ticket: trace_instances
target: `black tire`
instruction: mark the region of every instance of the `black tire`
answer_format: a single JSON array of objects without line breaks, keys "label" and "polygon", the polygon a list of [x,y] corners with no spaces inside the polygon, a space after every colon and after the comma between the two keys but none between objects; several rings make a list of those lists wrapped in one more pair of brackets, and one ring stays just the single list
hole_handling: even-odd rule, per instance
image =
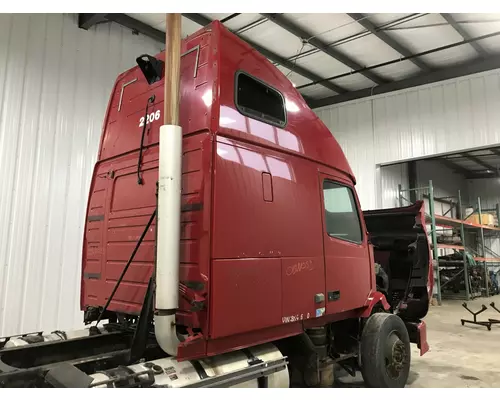
[{"label": "black tire", "polygon": [[410,342],[408,332],[404,323],[399,317],[393,314],[383,313],[374,313],[367,321],[362,332],[360,356],[361,356],[361,370],[364,381],[367,387],[376,388],[402,388],[406,385],[409,374],[411,359],[411,353]]}]

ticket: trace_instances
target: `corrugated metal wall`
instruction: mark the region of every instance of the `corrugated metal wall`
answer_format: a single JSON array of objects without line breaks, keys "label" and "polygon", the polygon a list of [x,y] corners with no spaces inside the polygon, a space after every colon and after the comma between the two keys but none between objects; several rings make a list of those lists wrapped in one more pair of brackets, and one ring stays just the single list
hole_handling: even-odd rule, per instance
[{"label": "corrugated metal wall", "polygon": [[361,102],[317,111],[318,115],[331,131],[336,138],[343,150],[357,179],[357,190],[361,205],[363,209],[373,209],[378,202],[376,197],[380,195],[376,191],[377,174],[375,168],[376,161],[373,149],[373,132],[372,105],[371,101],[361,101]]},{"label": "corrugated metal wall", "polygon": [[497,178],[493,178],[489,179],[483,179],[469,180],[467,181],[468,185],[469,198],[468,199],[470,205],[472,206],[477,204],[477,198],[481,196],[481,204],[483,209],[491,209],[495,208],[497,204],[500,204],[500,180]]},{"label": "corrugated metal wall", "polygon": [[[455,172],[436,160],[424,160],[416,162],[417,174],[417,187],[428,187],[431,179],[435,198],[440,198],[453,197],[452,200],[457,201],[459,190],[464,206],[468,199],[468,188],[466,179],[462,175]],[[456,217],[454,210],[451,215],[449,212],[450,206],[443,202],[435,201],[435,213],[439,215],[444,215]],[[427,200],[426,202],[426,211],[429,212]]]},{"label": "corrugated metal wall", "polygon": [[[380,167],[380,184],[379,184],[381,199],[379,202],[381,208],[388,208],[399,207],[399,200],[398,185],[401,185],[402,190],[406,190],[409,189],[408,173],[408,167],[407,163],[402,163]],[[404,198],[409,198],[408,192],[403,193]],[[408,203],[403,200],[402,204],[407,205]]]},{"label": "corrugated metal wall", "polygon": [[500,141],[500,69],[484,73],[393,93],[391,93],[315,110],[341,144],[359,181],[357,187],[363,208],[371,208],[381,205],[380,187],[375,186],[376,165],[496,144]]},{"label": "corrugated metal wall", "polygon": [[117,75],[135,64],[135,58],[142,53],[158,53],[160,45],[149,39],[134,35],[114,24],[104,24],[87,31],[78,29],[76,15],[48,14],[22,15],[0,14],[0,293],[0,335],[12,334],[41,329],[68,329],[82,325],[82,316],[79,310],[81,252],[84,215],[92,169],[96,159],[103,118],[112,86]]}]

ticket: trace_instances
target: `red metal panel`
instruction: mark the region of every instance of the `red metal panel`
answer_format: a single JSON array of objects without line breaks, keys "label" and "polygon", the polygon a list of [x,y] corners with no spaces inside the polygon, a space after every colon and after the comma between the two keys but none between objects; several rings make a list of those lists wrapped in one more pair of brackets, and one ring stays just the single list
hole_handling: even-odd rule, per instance
[{"label": "red metal panel", "polygon": [[102,290],[102,281],[98,279],[86,279],[82,281],[82,291],[85,296],[85,304],[89,306],[102,306],[105,301],[101,296]]},{"label": "red metal panel", "polygon": [[[99,169],[102,179],[93,179],[93,188],[89,200],[88,215],[101,214],[100,229],[93,227],[97,222],[87,222],[84,254],[99,254],[101,259],[83,259],[82,306],[103,304],[107,295],[111,292],[114,280],[123,268],[156,203],[155,190],[157,171],[159,128],[163,121],[161,114],[163,107],[163,82],[148,85],[139,69],[135,67],[118,77],[108,108],[101,145]],[[211,100],[207,106],[207,96],[203,97],[216,69],[206,67],[213,64],[211,50],[212,32],[206,31],[188,39],[183,45],[183,51],[200,47],[182,58],[181,124],[186,138],[183,144],[183,163],[185,175],[183,179],[182,206],[195,205],[194,209],[184,211],[182,217],[181,269],[180,274],[182,280],[202,282],[208,291],[210,228],[210,210],[212,142],[205,131],[211,122]],[[152,272],[154,260],[153,234],[155,229],[154,222],[124,280],[109,309],[135,314],[139,312],[147,280]],[[141,120],[144,116],[148,98],[153,95],[156,100],[147,108],[151,121],[145,125],[143,160],[140,171],[145,185],[137,185],[137,163],[142,131]],[[181,309],[189,310],[190,306],[181,300]],[[198,320],[207,323],[206,316],[201,315]],[[96,272],[89,278],[90,272]],[[99,301],[93,298],[98,295]],[[205,112],[200,112],[202,106]]]},{"label": "red metal panel", "polygon": [[[322,255],[321,212],[316,168],[314,164],[299,157],[283,154],[273,150],[224,138],[218,137],[215,170],[214,219],[213,259],[230,258],[280,257],[318,257]],[[262,193],[262,172],[269,172],[273,178],[273,202],[264,201]]]},{"label": "red metal panel", "polygon": [[[135,282],[147,284],[152,273],[154,266],[147,262],[134,261],[130,266],[123,279],[124,282]],[[108,261],[106,268],[107,275],[106,273],[107,278],[111,281],[116,281],[119,277],[123,270],[123,264],[119,262],[115,261]]]},{"label": "red metal panel", "polygon": [[215,260],[212,265],[212,286],[211,319],[211,328],[210,333],[212,338],[228,336],[260,329],[281,324],[281,260],[277,258],[265,258],[261,259],[243,259]]},{"label": "red metal panel", "polygon": [[158,171],[156,166],[145,171],[142,164],[140,174],[143,182],[142,186],[137,184],[138,178],[137,167],[130,169],[129,167],[127,172],[115,177],[113,187],[111,207],[111,212],[134,210],[134,209],[155,207],[156,203],[155,196],[143,196],[145,192],[155,194]]},{"label": "red metal panel", "polygon": [[[259,329],[228,337],[223,337],[209,340],[206,344],[206,355],[211,356],[264,343],[265,343],[299,334],[303,332],[303,325],[299,322],[294,323],[277,325],[267,328]],[[178,356],[179,359],[185,359],[197,356],[190,352],[184,351],[179,351]]]},{"label": "red metal panel", "polygon": [[325,301],[315,302],[315,294],[321,294],[325,295],[325,270],[323,257],[302,257],[298,258],[282,258],[282,285],[283,289],[282,312],[282,322],[287,323],[299,320],[305,320],[311,318],[316,318],[316,310],[325,307]]}]

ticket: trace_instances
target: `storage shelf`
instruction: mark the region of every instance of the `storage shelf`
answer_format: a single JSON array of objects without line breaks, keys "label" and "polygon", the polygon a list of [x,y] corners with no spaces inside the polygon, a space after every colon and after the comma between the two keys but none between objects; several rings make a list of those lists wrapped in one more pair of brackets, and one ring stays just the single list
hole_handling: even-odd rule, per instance
[{"label": "storage shelf", "polygon": [[478,257],[474,257],[474,260],[479,262],[494,263],[500,263],[500,258],[490,258]]},{"label": "storage shelf", "polygon": [[447,249],[461,250],[465,250],[464,246],[462,245],[438,243],[437,246],[438,248]]},{"label": "storage shelf", "polygon": [[500,228],[488,225],[475,224],[475,223],[464,221],[464,225],[466,228],[473,229],[473,228],[478,229],[482,228],[485,230],[495,231],[500,232]]},{"label": "storage shelf", "polygon": [[[496,205],[494,209],[485,209],[481,207],[481,198],[477,196],[477,203],[472,205],[472,218],[465,219],[453,218],[453,209],[459,216],[464,216],[464,210],[469,216],[469,212],[462,204],[461,190],[458,190],[457,196],[451,196],[444,198],[435,197],[433,183],[429,179],[429,185],[415,188],[403,189],[401,184],[398,185],[399,203],[402,208],[404,201],[412,203],[416,201],[428,200],[428,207],[424,217],[432,251],[432,258],[438,270],[435,283],[435,295],[441,305],[441,276],[440,272],[451,269],[457,269],[457,273],[453,275],[451,279],[463,279],[464,285],[463,290],[464,294],[463,298],[467,301],[476,296],[477,287],[471,280],[470,269],[474,263],[480,265],[484,277],[488,276],[489,270],[500,265],[500,256],[491,251],[485,244],[485,238],[500,240],[500,227],[478,223],[478,216],[484,217],[481,222],[492,222],[490,218],[492,210],[498,222],[500,219],[500,203]],[[458,251],[464,252],[460,260],[440,260],[440,248],[454,251],[456,256]],[[443,239],[444,243],[438,243],[438,235],[450,233],[445,230],[453,230],[455,234],[459,234],[460,240],[456,241]],[[436,200],[447,207],[441,211],[444,215],[437,215],[435,205]],[[491,287],[486,285],[484,295],[489,297]],[[410,193],[409,200],[403,193]],[[475,237],[469,242],[469,234]],[[457,198],[457,201],[447,200]]]},{"label": "storage shelf", "polygon": [[[495,227],[488,225],[484,225],[478,224],[471,222],[444,216],[439,215],[435,215],[435,222],[437,226],[448,228],[457,228],[463,224],[465,229],[481,229],[493,231],[500,232],[500,227]],[[426,218],[426,222],[431,223],[431,217],[427,215]]]}]

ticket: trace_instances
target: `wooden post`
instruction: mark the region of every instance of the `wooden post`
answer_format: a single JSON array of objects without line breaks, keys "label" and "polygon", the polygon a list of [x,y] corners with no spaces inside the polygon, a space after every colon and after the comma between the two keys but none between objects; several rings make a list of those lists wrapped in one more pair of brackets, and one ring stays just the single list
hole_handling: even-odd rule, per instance
[{"label": "wooden post", "polygon": [[180,70],[181,48],[181,14],[171,14],[166,14],[166,37],[165,58],[164,113],[164,125],[179,125],[179,112],[180,90]]}]

